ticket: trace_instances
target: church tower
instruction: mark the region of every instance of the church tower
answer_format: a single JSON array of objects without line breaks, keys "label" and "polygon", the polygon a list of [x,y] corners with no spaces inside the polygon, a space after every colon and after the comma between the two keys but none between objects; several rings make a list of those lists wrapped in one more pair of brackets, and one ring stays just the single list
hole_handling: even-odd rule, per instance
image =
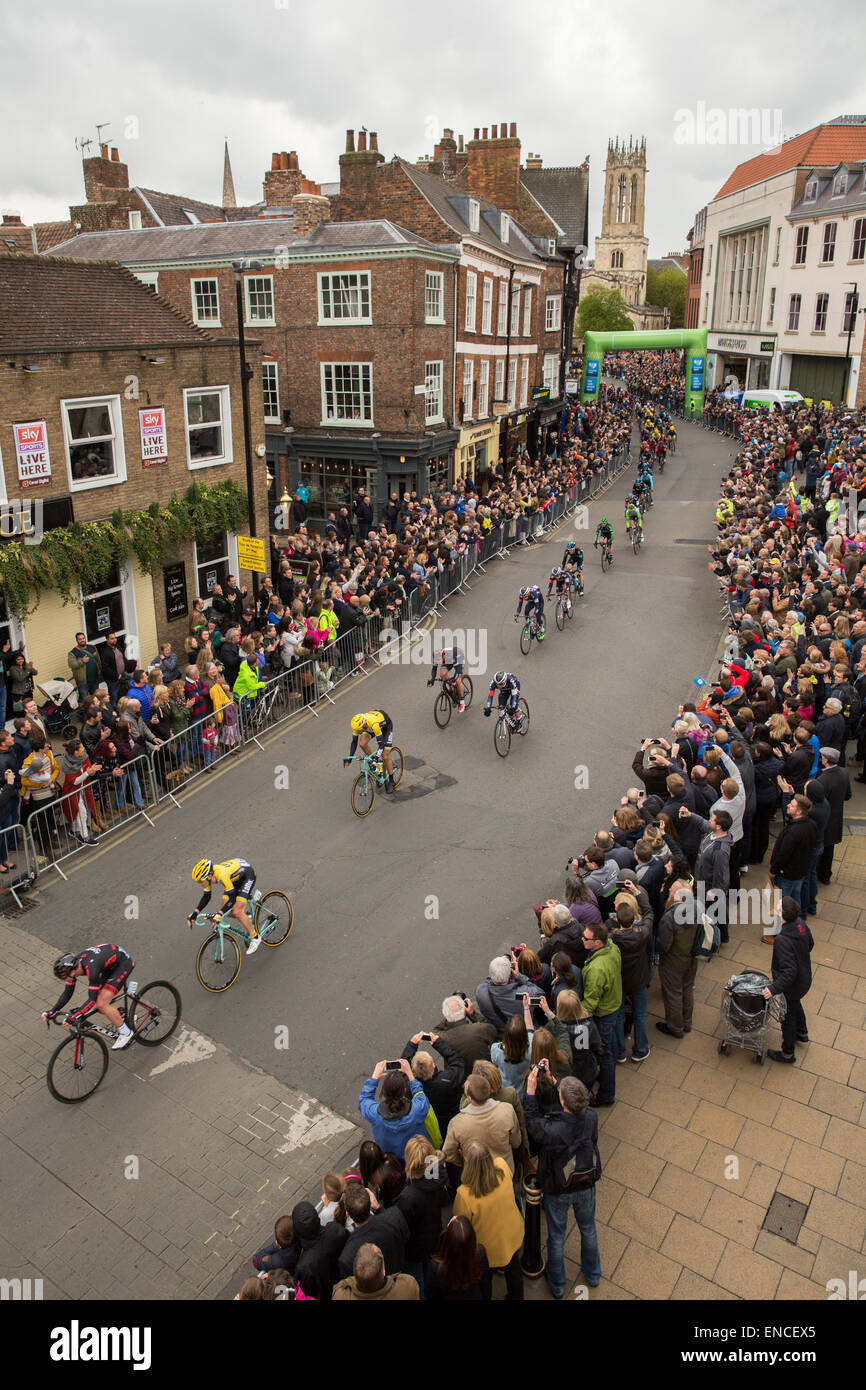
[{"label": "church tower", "polygon": [[629,138],[628,145],[617,140],[608,144],[601,236],[597,237],[594,269],[615,281],[629,306],[643,306],[646,301],[646,287],[648,240],[644,235],[646,168],[646,146],[644,137],[638,142]]}]

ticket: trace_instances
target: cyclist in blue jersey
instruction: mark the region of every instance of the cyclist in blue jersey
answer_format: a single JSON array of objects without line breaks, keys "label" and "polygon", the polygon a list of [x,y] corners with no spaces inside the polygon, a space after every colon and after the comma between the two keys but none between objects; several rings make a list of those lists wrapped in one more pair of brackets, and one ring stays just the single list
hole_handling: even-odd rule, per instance
[{"label": "cyclist in blue jersey", "polygon": [[506,711],[513,727],[518,708],[518,702],[520,694],[520,682],[517,676],[503,671],[498,671],[494,675],[490,686],[486,703],[483,712],[485,717],[490,717],[494,695],[498,692],[498,706],[501,711]]},{"label": "cyclist in blue jersey", "polygon": [[538,616],[538,637],[539,641],[543,640],[545,635],[544,604],[544,596],[538,584],[531,586],[522,586],[519,592],[517,611],[514,616],[515,623],[519,619],[524,601],[526,605],[525,618],[529,620],[533,612]]},{"label": "cyclist in blue jersey", "polygon": [[583,572],[584,556],[583,551],[574,540],[570,540],[566,546],[562,562],[562,567],[575,582],[578,594],[582,595],[584,591],[583,580]]}]

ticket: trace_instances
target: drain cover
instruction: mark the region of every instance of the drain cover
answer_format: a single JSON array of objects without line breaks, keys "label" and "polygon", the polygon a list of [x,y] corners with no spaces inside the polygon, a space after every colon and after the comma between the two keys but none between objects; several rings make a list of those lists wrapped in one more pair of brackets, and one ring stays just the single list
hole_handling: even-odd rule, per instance
[{"label": "drain cover", "polygon": [[763,1224],[763,1229],[783,1238],[795,1245],[799,1232],[808,1209],[807,1205],[776,1192],[772,1199]]}]

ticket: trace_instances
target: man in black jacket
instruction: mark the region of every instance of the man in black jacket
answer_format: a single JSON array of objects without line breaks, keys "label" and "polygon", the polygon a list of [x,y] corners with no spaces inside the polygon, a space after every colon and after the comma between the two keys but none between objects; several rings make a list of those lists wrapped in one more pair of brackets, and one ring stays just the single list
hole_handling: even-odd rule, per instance
[{"label": "man in black jacket", "polygon": [[384,1258],[386,1275],[405,1273],[405,1249],[409,1234],[409,1227],[403,1212],[396,1207],[382,1208],[372,1214],[369,1191],[359,1182],[346,1183],[343,1199],[348,1216],[354,1224],[354,1230],[343,1245],[339,1253],[338,1263],[339,1279],[351,1276],[355,1256],[362,1245],[372,1242],[378,1246]]},{"label": "man in black jacket", "polygon": [[115,704],[121,693],[121,686],[126,669],[126,664],[123,639],[119,638],[114,632],[109,632],[106,641],[98,649],[102,679],[105,680],[109,693],[111,704]]},{"label": "man in black jacket", "polygon": [[[595,1183],[601,1172],[597,1149],[597,1115],[589,1106],[589,1091],[576,1077],[564,1077],[556,1089],[563,1112],[541,1116],[536,1098],[538,1066],[528,1073],[524,1106],[528,1132],[534,1144],[538,1146],[538,1180],[543,1193],[548,1232],[546,1277],[554,1298],[562,1298],[567,1290],[563,1253],[569,1207],[573,1210],[581,1235],[581,1267],[587,1283],[594,1288],[601,1279],[601,1267],[595,1219]],[[586,1180],[581,1184],[581,1173]]]},{"label": "man in black jacket", "polygon": [[830,813],[824,835],[824,847],[817,866],[818,881],[827,885],[831,880],[834,847],[842,840],[844,804],[852,795],[850,777],[845,767],[839,766],[840,756],[837,749],[824,746],[820,750],[821,769],[819,779],[823,785],[830,807]]},{"label": "man in black jacket", "polygon": [[239,644],[240,638],[240,630],[236,627],[230,627],[225,634],[225,639],[220,648],[220,660],[224,668],[225,678],[230,688],[233,688],[239,672],[241,661]]},{"label": "man in black jacket", "polygon": [[447,1035],[449,1045],[463,1060],[467,1075],[477,1061],[490,1059],[490,1046],[498,1037],[498,1028],[488,1020],[475,1016],[473,1002],[462,995],[452,995],[445,998],[442,1005],[442,1020],[435,1031],[440,1040],[443,1035]]},{"label": "man in black jacket", "polygon": [[345,1228],[336,1222],[329,1222],[323,1227],[313,1204],[306,1201],[296,1204],[291,1213],[295,1244],[290,1248],[290,1252],[297,1251],[290,1266],[304,1293],[323,1301],[330,1301],[334,1283],[343,1276],[338,1271],[338,1258],[346,1242],[347,1234]]},{"label": "man in black jacket", "polygon": [[814,943],[810,930],[801,917],[798,903],[791,897],[785,896],[781,903],[782,926],[775,938],[771,968],[772,984],[762,992],[766,1000],[777,994],[784,995],[787,1007],[785,1018],[782,1023],[782,1051],[771,1050],[768,1054],[775,1061],[793,1064],[795,1060],[795,1042],[809,1042],[806,1018],[801,1001],[811,987],[812,979],[810,956]]},{"label": "man in black jacket", "polygon": [[[650,1053],[646,1030],[646,1012],[648,988],[650,977],[650,957],[653,917],[648,894],[629,877],[627,870],[622,877],[623,886],[633,895],[638,905],[638,912],[626,897],[618,902],[615,911],[607,920],[609,940],[615,942],[620,951],[623,1001],[629,1000],[633,1019],[633,1039],[631,1060],[636,1063],[643,1061]],[[621,1010],[619,1024],[617,1062],[626,1061],[624,1023],[624,1010]]]},{"label": "man in black jacket", "polygon": [[788,821],[775,842],[770,861],[770,874],[773,882],[783,895],[795,899],[799,909],[804,879],[808,876],[814,849],[818,842],[818,830],[813,820],[809,819],[811,803],[805,795],[794,795],[788,806]]},{"label": "man in black jacket", "polygon": [[[465,1078],[465,1065],[461,1056],[446,1042],[435,1034],[426,1034],[419,1032],[414,1035],[405,1046],[401,1056],[410,1062],[414,1074],[420,1082],[438,1122],[441,1133],[444,1137],[449,1122],[458,1111],[462,1094],[462,1085]],[[444,1069],[438,1069],[425,1047],[433,1047],[443,1060]]]}]

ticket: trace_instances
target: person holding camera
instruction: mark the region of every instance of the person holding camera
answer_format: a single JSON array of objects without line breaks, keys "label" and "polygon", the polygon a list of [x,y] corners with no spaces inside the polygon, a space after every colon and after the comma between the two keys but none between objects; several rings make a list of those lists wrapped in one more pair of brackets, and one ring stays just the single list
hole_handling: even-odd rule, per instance
[{"label": "person holding camera", "polygon": [[471,1071],[476,1061],[489,1059],[490,1046],[498,1036],[496,1026],[484,1019],[478,1019],[475,1015],[474,1005],[461,990],[445,998],[442,1004],[442,1019],[433,1031],[439,1037],[446,1036],[449,1045],[463,1059],[467,1075]]},{"label": "person holding camera", "polygon": [[594,1106],[611,1106],[615,1100],[617,1049],[623,1023],[621,955],[618,946],[608,939],[608,931],[605,923],[588,923],[584,931],[583,942],[587,952],[587,959],[583,968],[584,1006],[594,1018],[605,1048],[600,1071],[599,1090],[589,1103]]},{"label": "person holding camera", "polygon": [[370,1078],[363,1085],[359,1099],[359,1112],[372,1125],[374,1139],[384,1151],[393,1153],[402,1160],[406,1142],[412,1135],[426,1134],[425,1120],[430,1106],[420,1081],[414,1076],[407,1060],[403,1058],[395,1061],[383,1060],[377,1063]]},{"label": "person holding camera", "polygon": [[[444,1134],[451,1119],[458,1112],[465,1073],[465,1063],[455,1050],[435,1033],[417,1032],[407,1043],[401,1056],[409,1062],[414,1075],[420,1082],[438,1123],[440,1131]],[[427,1047],[434,1048],[444,1063],[442,1071],[437,1067]]]},{"label": "person holding camera", "polygon": [[544,1067],[540,1063],[528,1074],[524,1106],[528,1131],[538,1154],[538,1182],[542,1192],[548,1232],[546,1276],[552,1295],[559,1300],[566,1292],[566,1278],[563,1254],[569,1208],[573,1211],[581,1236],[581,1267],[588,1286],[595,1287],[601,1279],[601,1266],[595,1218],[596,1201],[595,1186],[602,1172],[597,1145],[597,1116],[591,1108],[589,1091],[576,1077],[563,1077],[557,1088],[561,1111],[544,1115],[540,1113],[536,1095]]}]

